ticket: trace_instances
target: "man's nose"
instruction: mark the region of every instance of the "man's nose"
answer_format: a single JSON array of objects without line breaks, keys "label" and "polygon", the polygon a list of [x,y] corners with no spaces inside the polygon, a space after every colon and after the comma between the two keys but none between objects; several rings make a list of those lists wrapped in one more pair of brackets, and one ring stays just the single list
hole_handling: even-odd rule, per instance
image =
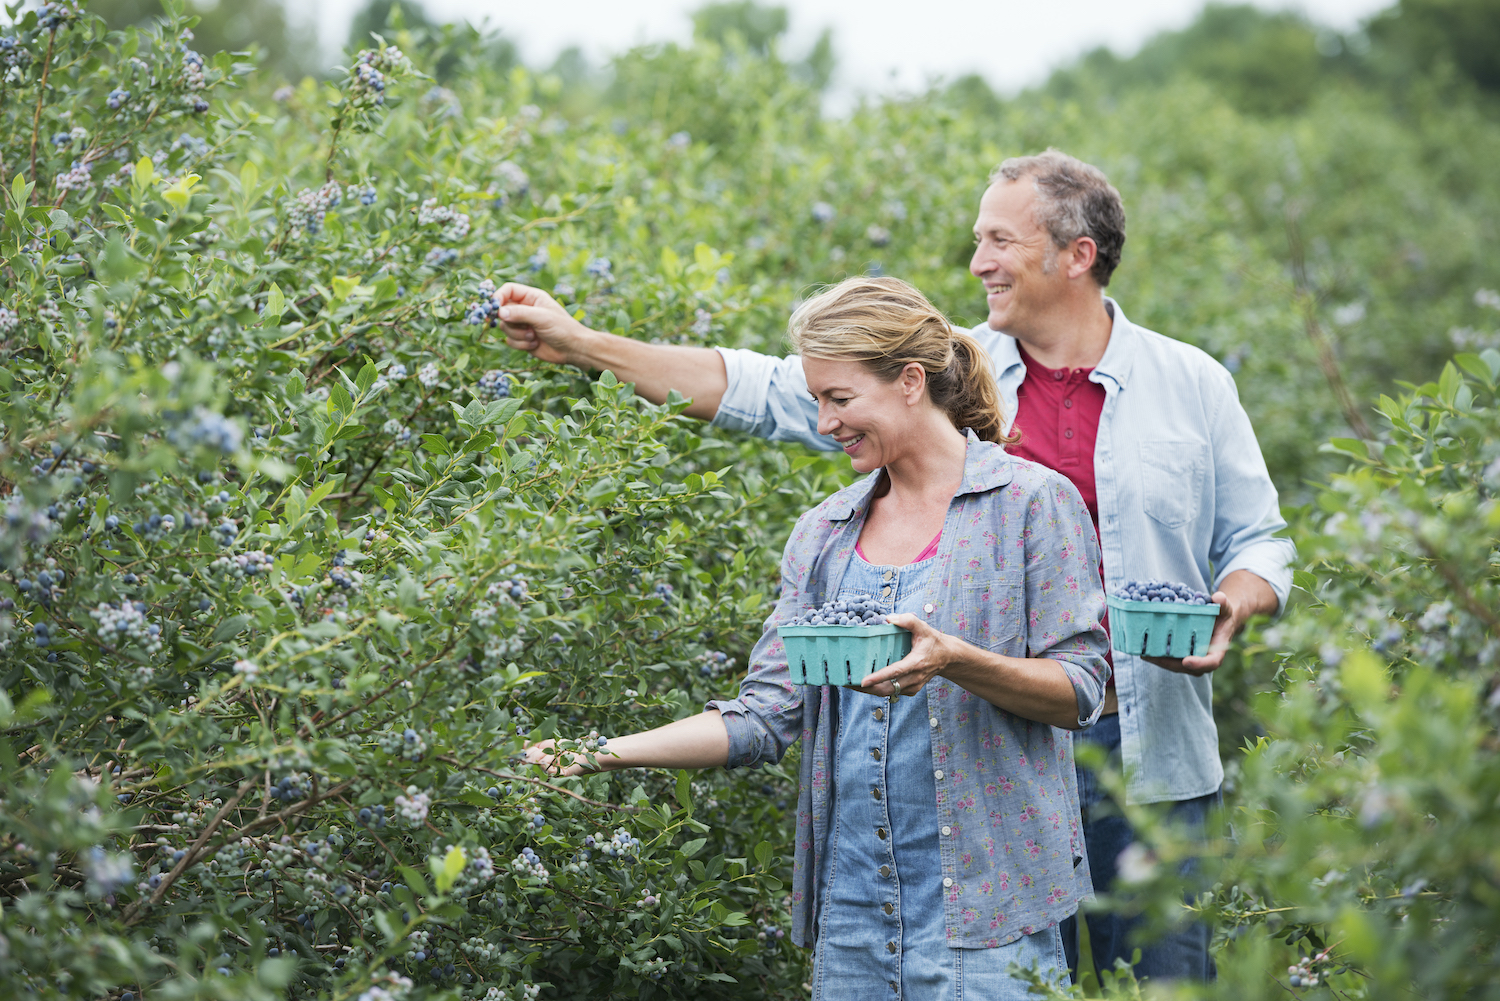
[{"label": "man's nose", "polygon": [[974,276],[981,277],[994,269],[995,265],[988,257],[983,246],[977,246],[971,258],[969,269]]}]

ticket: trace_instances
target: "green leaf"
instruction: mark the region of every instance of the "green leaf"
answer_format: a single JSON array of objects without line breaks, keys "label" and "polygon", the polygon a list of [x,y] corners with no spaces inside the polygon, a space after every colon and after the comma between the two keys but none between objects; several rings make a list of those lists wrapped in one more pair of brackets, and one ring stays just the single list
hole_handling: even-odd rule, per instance
[{"label": "green leaf", "polygon": [[463,848],[453,844],[442,859],[432,855],[428,859],[428,866],[433,874],[436,887],[439,893],[446,894],[452,888],[458,877],[462,872],[467,860]]},{"label": "green leaf", "polygon": [[684,843],[680,850],[685,858],[691,858],[701,851],[707,842],[705,838],[697,838]]},{"label": "green leaf", "polygon": [[135,163],[132,177],[134,186],[141,191],[152,184],[156,178],[153,162],[150,157],[144,155]]},{"label": "green leaf", "polygon": [[369,394],[378,376],[378,371],[373,363],[367,361],[365,365],[361,368],[356,378],[356,385],[358,392],[362,397]]},{"label": "green leaf", "polygon": [[348,298],[360,287],[359,280],[360,276],[336,276],[332,277],[333,293],[334,302],[340,302]]},{"label": "green leaf", "polygon": [[286,303],[282,292],[277,284],[273,282],[268,292],[263,314],[264,322],[270,324],[278,323],[285,311]]},{"label": "green leaf", "polygon": [[773,854],[773,846],[767,841],[762,841],[756,847],[754,851],[754,856],[759,867],[762,869],[769,868]]},{"label": "green leaf", "polygon": [[245,614],[240,614],[231,617],[220,623],[213,633],[211,639],[212,643],[220,643],[228,640],[236,636],[245,629],[252,620],[252,616]]},{"label": "green leaf", "polygon": [[686,770],[679,770],[676,783],[675,794],[679,806],[685,811],[691,812],[692,807],[691,790],[691,782],[689,774]]},{"label": "green leaf", "polygon": [[451,449],[449,444],[443,436],[432,433],[423,433],[420,438],[424,448],[433,453],[444,456],[451,456]]},{"label": "green leaf", "polygon": [[24,211],[24,207],[29,203],[31,191],[33,190],[33,185],[25,181],[21,172],[17,171],[13,179],[11,189],[11,206],[18,211]]},{"label": "green leaf", "polygon": [[1438,399],[1447,404],[1452,404],[1456,393],[1462,382],[1461,377],[1456,367],[1450,362],[1444,366],[1438,382]]},{"label": "green leaf", "polygon": [[347,417],[354,412],[354,403],[347,389],[339,382],[333,382],[329,387],[330,394],[329,399],[329,413],[336,411]]},{"label": "green leaf", "polygon": [[1370,462],[1370,454],[1363,440],[1354,438],[1331,438],[1325,448],[1348,455],[1362,462]]}]

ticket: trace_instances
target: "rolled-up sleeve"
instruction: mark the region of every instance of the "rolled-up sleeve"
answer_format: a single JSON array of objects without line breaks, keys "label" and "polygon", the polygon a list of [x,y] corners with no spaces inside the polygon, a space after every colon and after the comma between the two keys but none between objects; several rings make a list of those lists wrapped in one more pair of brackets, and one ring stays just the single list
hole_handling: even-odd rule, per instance
[{"label": "rolled-up sleeve", "polygon": [[800,358],[796,356],[777,358],[746,349],[718,348],[726,369],[727,387],[712,423],[716,426],[742,431],[770,440],[796,442],[815,449],[836,450],[835,442],[817,432],[817,409],[808,392]]},{"label": "rolled-up sleeve", "polygon": [[1073,484],[1058,474],[1050,474],[1044,487],[1029,500],[1026,529],[1026,570],[1025,575],[1027,647],[1030,657],[1053,660],[1062,666],[1075,692],[1079,728],[1092,726],[1102,712],[1106,682],[1111,671],[1106,655],[1109,640],[1103,624],[1105,597],[1098,570],[1100,558],[1096,533],[1082,500]]},{"label": "rolled-up sleeve", "polygon": [[793,550],[800,533],[794,533],[782,560],[782,593],[772,613],[765,622],[763,634],[752,650],[748,671],[734,700],[711,700],[705,707],[720,712],[728,732],[730,745],[726,768],[754,767],[766,762],[777,763],[801,734],[803,688],[791,683],[784,644],[776,629],[809,606],[805,593],[806,563],[795,558]]},{"label": "rolled-up sleeve", "polygon": [[1209,555],[1215,570],[1215,588],[1235,570],[1247,570],[1266,581],[1278,597],[1278,615],[1284,609],[1292,583],[1292,565],[1297,553],[1291,540],[1276,535],[1287,527],[1279,508],[1279,499],[1248,417],[1238,399],[1233,379],[1224,373],[1225,383],[1217,397],[1223,401],[1214,417],[1212,435],[1216,485],[1213,534]]}]

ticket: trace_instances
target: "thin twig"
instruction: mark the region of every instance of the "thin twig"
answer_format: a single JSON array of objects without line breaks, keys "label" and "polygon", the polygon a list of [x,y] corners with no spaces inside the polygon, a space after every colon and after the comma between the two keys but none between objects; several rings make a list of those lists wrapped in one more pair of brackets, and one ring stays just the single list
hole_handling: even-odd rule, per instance
[{"label": "thin twig", "polygon": [[1318,295],[1310,288],[1305,261],[1305,254],[1298,224],[1299,207],[1293,203],[1288,206],[1285,222],[1297,303],[1303,315],[1305,332],[1317,351],[1320,367],[1342,410],[1345,418],[1354,434],[1363,441],[1371,441],[1373,436],[1343,378],[1340,366],[1332,345],[1317,318]]},{"label": "thin twig", "polygon": [[188,867],[197,861],[204,846],[232,810],[236,807],[255,785],[255,778],[244,780],[230,801],[225,803],[188,850],[155,890],[144,906],[138,899],[125,916],[126,926],[134,924],[147,908],[158,905],[170,887]]},{"label": "thin twig", "polygon": [[467,765],[454,758],[447,756],[440,756],[436,759],[460,768],[478,771],[505,780],[522,782],[543,787],[570,797],[580,802],[597,808],[626,813],[638,814],[643,811],[638,807],[617,805],[590,799],[563,787],[538,779],[498,771],[477,765]]},{"label": "thin twig", "polygon": [[41,81],[35,110],[30,148],[30,165],[31,181],[34,186],[32,193],[32,204],[38,201],[39,188],[37,186],[37,151],[40,119],[45,97],[45,92],[50,72],[50,66],[53,53],[57,27],[53,27],[50,32]]}]

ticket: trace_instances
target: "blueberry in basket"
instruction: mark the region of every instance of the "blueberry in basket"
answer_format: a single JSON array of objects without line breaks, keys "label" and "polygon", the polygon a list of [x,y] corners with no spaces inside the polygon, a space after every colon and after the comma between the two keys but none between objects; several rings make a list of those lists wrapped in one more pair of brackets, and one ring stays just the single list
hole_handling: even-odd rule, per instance
[{"label": "blueberry in basket", "polygon": [[1220,606],[1211,601],[1211,596],[1184,583],[1152,580],[1126,580],[1109,593],[1107,600],[1110,617],[1111,646],[1117,651],[1145,657],[1174,657],[1201,656],[1208,652],[1213,627]]},{"label": "blueberry in basket", "polygon": [[911,650],[911,634],[906,630],[888,623],[875,598],[827,601],[821,607],[802,612],[777,629],[785,646],[792,683],[809,685],[854,685],[869,674],[901,659]]}]

